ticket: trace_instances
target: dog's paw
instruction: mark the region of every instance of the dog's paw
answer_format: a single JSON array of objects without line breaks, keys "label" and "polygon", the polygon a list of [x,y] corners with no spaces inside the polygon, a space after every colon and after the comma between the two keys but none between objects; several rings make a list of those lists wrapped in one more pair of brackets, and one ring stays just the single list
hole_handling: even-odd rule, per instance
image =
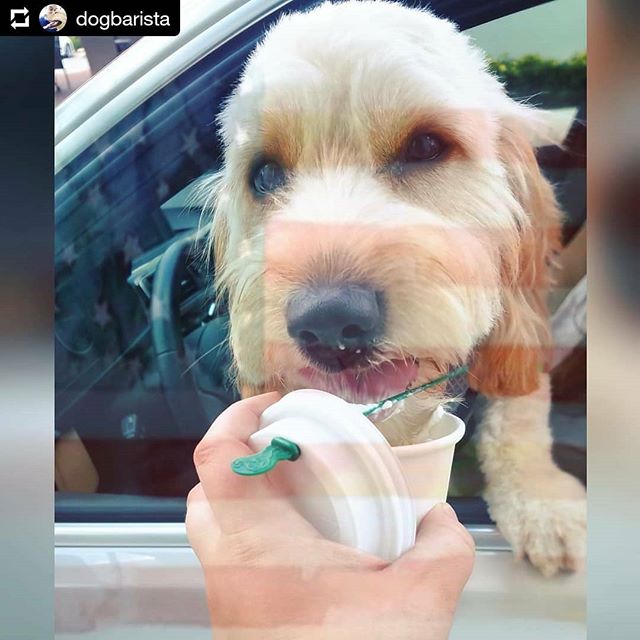
[{"label": "dog's paw", "polygon": [[545,577],[550,577],[560,571],[577,571],[583,569],[586,555],[586,495],[584,487],[577,479],[559,470],[554,470],[550,477],[545,477],[540,484],[544,486],[544,492],[536,491],[535,482],[526,490],[512,491],[503,486],[501,491],[489,491],[487,496],[491,514],[501,532],[511,544],[517,558],[526,557]]}]

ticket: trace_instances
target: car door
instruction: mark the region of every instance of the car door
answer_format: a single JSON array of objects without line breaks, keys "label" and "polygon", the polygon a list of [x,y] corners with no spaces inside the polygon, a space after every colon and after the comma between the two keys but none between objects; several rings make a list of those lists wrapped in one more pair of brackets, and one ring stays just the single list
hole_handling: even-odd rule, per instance
[{"label": "car door", "polygon": [[[219,168],[221,153],[214,119],[254,44],[283,11],[311,8],[316,2],[227,1],[217,2],[184,2],[181,35],[174,38],[146,38],[137,42],[60,107],[56,115],[56,634],[60,640],[210,638],[200,567],[187,542],[183,524],[186,492],[196,481],[191,460],[193,446],[215,416],[236,397],[225,375],[229,362],[224,345],[224,310],[212,304],[211,274],[198,259],[188,260],[179,282],[177,310],[184,347],[178,360],[183,374],[197,372],[198,387],[189,401],[202,407],[206,420],[187,430],[172,408],[172,392],[162,374],[152,328],[154,282],[160,262],[171,247],[197,237],[202,212],[192,199],[194,182]],[[479,496],[482,488],[471,442],[459,451],[451,501],[476,540],[479,558],[462,601],[452,637],[539,637],[541,630],[553,637],[584,638],[584,577],[568,576],[548,582],[524,564],[515,564],[508,545],[494,527]],[[485,47],[501,33],[508,47],[528,23],[543,26],[560,15],[580,23],[581,15],[573,0],[477,2],[445,0],[420,3],[457,22]],[[569,188],[562,193],[577,225],[581,220],[580,171],[560,175]],[[580,105],[580,88],[567,98],[547,106],[562,110],[557,125],[569,130]],[[214,336],[212,348],[202,346],[204,333]],[[496,65],[507,63],[495,51]],[[553,9],[557,14],[532,14]],[[564,171],[561,164],[548,170]]]}]

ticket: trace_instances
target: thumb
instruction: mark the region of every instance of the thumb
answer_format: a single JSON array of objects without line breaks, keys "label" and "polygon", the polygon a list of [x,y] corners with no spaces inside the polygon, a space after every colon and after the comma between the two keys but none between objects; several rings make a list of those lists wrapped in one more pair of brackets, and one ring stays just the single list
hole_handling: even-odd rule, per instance
[{"label": "thumb", "polygon": [[475,545],[472,537],[458,520],[453,508],[446,503],[436,504],[423,519],[418,528],[415,546],[390,566],[419,575],[425,581],[457,598],[471,574],[475,555]]}]

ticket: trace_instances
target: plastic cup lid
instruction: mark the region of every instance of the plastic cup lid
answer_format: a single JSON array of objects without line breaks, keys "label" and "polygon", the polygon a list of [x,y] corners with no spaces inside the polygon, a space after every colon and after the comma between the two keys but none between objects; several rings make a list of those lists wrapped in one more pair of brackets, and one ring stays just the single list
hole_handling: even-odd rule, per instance
[{"label": "plastic cup lid", "polygon": [[250,445],[255,451],[264,450],[276,436],[296,442],[301,454],[295,461],[280,462],[270,473],[277,482],[285,487],[298,511],[327,538],[388,560],[393,560],[414,545],[416,522],[415,510],[403,472],[386,439],[358,408],[331,394],[316,390],[298,390],[288,394],[263,413],[259,430],[250,437]]}]

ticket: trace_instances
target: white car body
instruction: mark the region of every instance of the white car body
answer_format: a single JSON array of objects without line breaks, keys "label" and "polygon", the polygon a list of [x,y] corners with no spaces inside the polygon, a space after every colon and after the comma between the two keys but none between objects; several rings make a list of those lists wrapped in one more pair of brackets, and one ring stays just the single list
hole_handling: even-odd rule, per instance
[{"label": "white car body", "polygon": [[[170,640],[197,640],[211,637],[200,565],[188,545],[183,524],[57,523],[55,530],[56,639],[61,640]],[[61,104],[56,113],[55,160],[56,172],[163,85],[245,27],[286,3],[281,0],[193,0],[183,3],[180,36],[142,38]],[[493,526],[469,527],[478,547],[474,572],[464,592],[451,637],[455,640],[518,640],[539,639],[577,640],[586,638],[585,575],[579,574],[546,579],[525,563],[515,561],[508,545]]]},{"label": "white car body", "polygon": [[[187,542],[183,524],[117,524],[57,524],[56,530],[55,575],[57,640],[203,640],[211,636],[201,567]],[[473,640],[488,638],[495,640],[581,640],[586,637],[585,608],[585,580],[583,575],[566,575],[547,580],[525,563],[516,563],[508,546],[494,527],[469,527],[478,547],[475,568],[462,596],[451,636],[452,640]]]},{"label": "white car body", "polygon": [[75,54],[75,48],[71,39],[67,36],[59,36],[59,41],[58,39],[60,54],[63,59],[71,57]]}]

